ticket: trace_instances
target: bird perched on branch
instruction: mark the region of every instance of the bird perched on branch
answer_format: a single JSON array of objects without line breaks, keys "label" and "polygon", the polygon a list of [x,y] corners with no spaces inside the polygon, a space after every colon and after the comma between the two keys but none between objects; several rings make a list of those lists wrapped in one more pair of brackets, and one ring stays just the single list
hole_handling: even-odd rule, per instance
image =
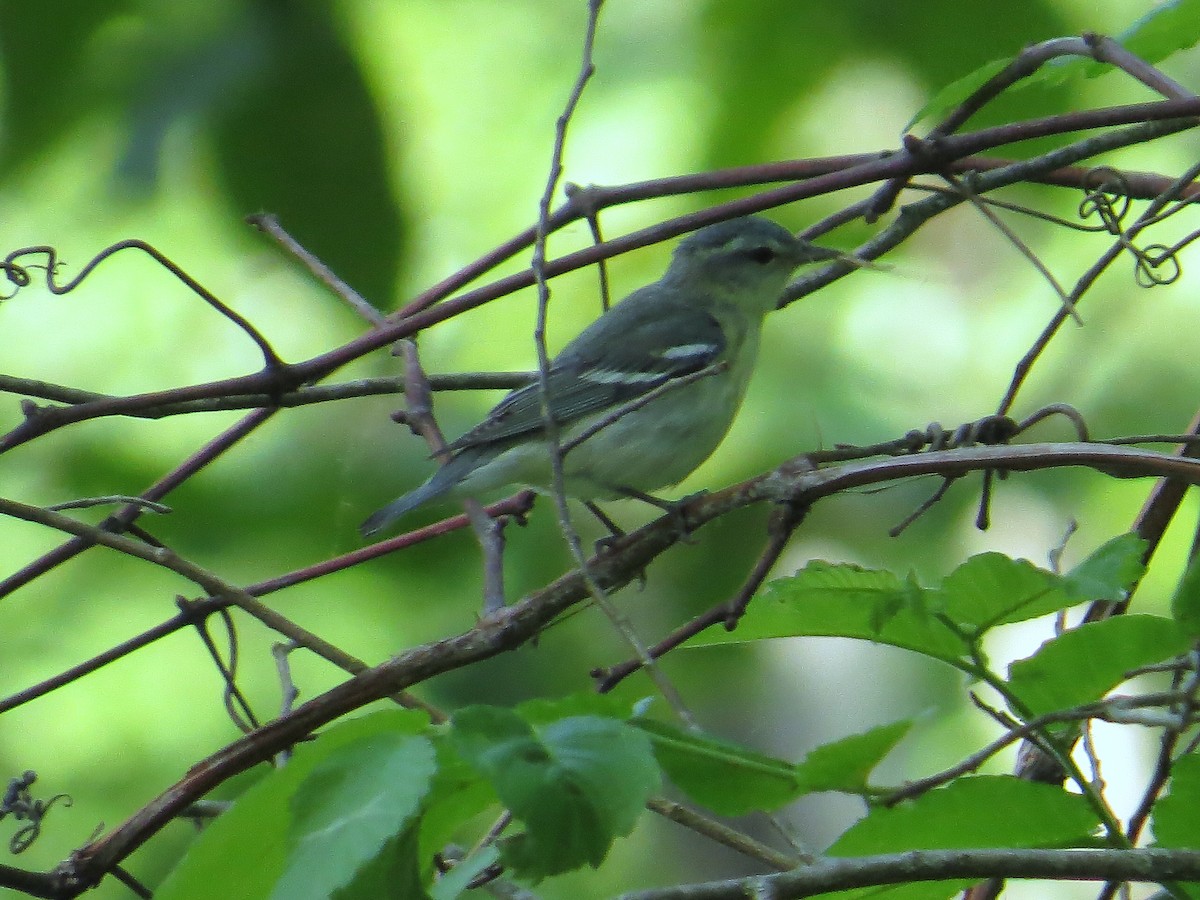
[{"label": "bird perched on branch", "polygon": [[[756,216],[706,226],[680,241],[663,278],[630,294],[587,327],[551,361],[546,380],[546,405],[558,428],[566,493],[584,501],[645,495],[683,480],[711,454],[726,435],[743,400],[756,358],[763,318],[777,306],[790,275],[801,264],[844,257],[800,239],[776,223]],[[546,438],[542,386],[536,381],[505,396],[479,425],[448,445],[452,457],[429,480],[371,515],[360,528],[364,536],[375,534],[420,505],[439,497],[475,497],[502,486],[526,486],[546,491],[553,478]]]}]

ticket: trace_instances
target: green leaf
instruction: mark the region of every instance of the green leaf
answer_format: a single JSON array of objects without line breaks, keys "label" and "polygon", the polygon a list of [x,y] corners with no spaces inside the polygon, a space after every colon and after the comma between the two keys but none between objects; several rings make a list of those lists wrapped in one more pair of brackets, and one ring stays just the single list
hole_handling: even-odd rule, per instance
[{"label": "green leaf", "polygon": [[471,882],[488,867],[499,862],[500,858],[499,850],[493,845],[482,847],[479,851],[456,863],[450,872],[439,878],[429,891],[430,900],[454,900],[467,890]]},{"label": "green leaf", "polygon": [[1144,555],[1148,543],[1134,533],[1125,533],[1114,538],[1105,543],[1063,577],[1068,590],[1080,601],[1108,600],[1121,601],[1145,572]]},{"label": "green leaf", "polygon": [[1126,679],[1126,673],[1136,667],[1160,661],[1186,651],[1190,644],[1188,633],[1170,619],[1145,615],[1125,615],[1083,625],[1068,631],[1046,642],[1030,657],[1014,662],[1009,669],[1009,686],[1033,716],[1096,701]]},{"label": "green leaf", "polygon": [[1129,50],[1152,64],[1161,61],[1173,53],[1194,46],[1200,39],[1200,0],[1169,0],[1156,6],[1118,36],[1116,40]]},{"label": "green leaf", "polygon": [[188,900],[211,895],[213,885],[222,885],[222,900],[261,900],[269,895],[284,869],[288,846],[288,830],[291,820],[290,799],[297,788],[322,761],[361,739],[383,734],[418,734],[429,728],[428,716],[414,711],[390,710],[346,721],[321,733],[316,741],[298,745],[292,758],[284,768],[270,770],[238,799],[233,806],[205,828],[183,858],[154,893],[158,900]]},{"label": "green leaf", "polygon": [[529,724],[536,727],[571,716],[593,715],[625,721],[633,715],[629,702],[610,694],[600,694],[592,692],[580,692],[557,698],[538,698],[526,701],[516,706],[514,711]]},{"label": "green leaf", "polygon": [[796,777],[803,792],[827,791],[862,792],[866,787],[869,774],[911,729],[911,721],[903,720],[874,728],[864,733],[850,736],[813,749],[796,769]]},{"label": "green leaf", "polygon": [[378,853],[359,869],[350,883],[336,890],[331,894],[332,900],[377,900],[381,898],[403,898],[407,900],[429,900],[430,894],[426,892],[421,874],[418,853],[417,822],[413,822],[387,841]]},{"label": "green leaf", "polygon": [[[1194,46],[1200,38],[1200,2],[1196,0],[1169,0],[1156,6],[1115,37],[1116,42],[1148,63],[1156,64],[1176,52]],[[1035,76],[1035,80],[1047,84],[1060,84],[1077,77],[1094,78],[1114,71],[1114,66],[1081,57],[1054,59]]]},{"label": "green leaf", "polygon": [[1011,56],[990,61],[939,90],[913,117],[905,126],[904,131],[909,132],[920,122],[930,120],[936,123],[943,120],[977,90],[1012,62]]},{"label": "green leaf", "polygon": [[[1032,847],[1067,846],[1085,842],[1100,821],[1083,796],[1069,793],[1057,787],[1006,776],[968,776],[890,808],[876,808],[846,831],[827,851],[833,856],[858,856],[915,849],[961,849],[991,847]],[[1003,816],[988,813],[1003,809]]]},{"label": "green leaf", "polygon": [[243,47],[239,55],[250,60],[235,89],[223,91],[210,115],[216,174],[237,214],[267,210],[278,215],[285,228],[338,275],[380,308],[391,305],[406,234],[393,190],[397,134],[387,135],[359,53],[349,44],[332,8],[324,3],[251,3],[238,31],[227,37],[222,49],[228,55],[231,40]]},{"label": "green leaf", "polygon": [[[1175,761],[1172,768],[1168,794],[1159,798],[1153,806],[1151,827],[1158,846],[1174,849],[1200,849],[1200,754],[1193,752],[1182,757]],[[1200,884],[1190,883],[1179,887],[1189,897],[1200,898]]]},{"label": "green leaf", "polygon": [[1172,600],[1172,616],[1192,637],[1200,637],[1200,555],[1190,561],[1182,577]]},{"label": "green leaf", "polygon": [[[286,867],[271,897],[280,900],[329,897],[338,889],[353,882],[356,875],[407,827],[414,823],[437,768],[433,744],[423,736],[384,734],[362,739],[323,760],[299,786],[292,799],[293,818],[290,850]],[[416,872],[416,840],[401,841],[410,856],[400,864]]]},{"label": "green leaf", "polygon": [[1194,752],[1177,759],[1172,768],[1169,793],[1156,802],[1153,809],[1153,831],[1157,844],[1164,847],[1182,849],[1200,849],[1200,755]]},{"label": "green leaf", "polygon": [[[1068,793],[1055,786],[1028,782],[1011,776],[969,776],[890,808],[876,808],[849,829],[829,848],[828,855],[843,857],[907,851],[918,849],[961,849],[995,847],[1029,848],[1087,845],[1099,822],[1095,813],[1082,796]],[[967,880],[959,882],[917,883],[883,891],[876,887],[838,893],[839,900],[862,897],[918,898],[949,896],[971,882]]]},{"label": "green leaf", "polygon": [[946,577],[937,593],[939,604],[947,616],[955,622],[972,627],[980,633],[998,625],[1028,620],[1059,610],[1078,602],[1066,593],[1058,576],[1025,560],[1011,558],[999,553],[990,552],[971,557]]},{"label": "green leaf", "polygon": [[419,857],[426,882],[431,881],[435,854],[461,834],[462,828],[484,812],[495,807],[499,801],[490,783],[481,778],[480,774],[460,756],[447,729],[434,736],[434,744],[437,755],[437,771],[427,795],[421,820]]},{"label": "green leaf", "polygon": [[669,779],[692,800],[722,815],[737,816],[756,811],[776,810],[804,793],[796,781],[795,768],[792,764],[754,752],[746,748],[687,732],[659,722],[642,719],[635,724],[650,736],[656,759]]},{"label": "green leaf", "polygon": [[[890,808],[876,808],[845,832],[828,851],[832,856],[856,856],[914,849],[958,849],[992,847],[1036,847],[1069,846],[1087,842],[1091,832],[1100,824],[1095,812],[1081,795],[1069,793],[1055,786],[1033,783],[1008,775],[965,777]],[[1003,815],[992,814],[1003,809]]]},{"label": "green leaf", "polygon": [[499,798],[526,827],[526,833],[506,840],[501,850],[506,863],[534,881],[587,864],[596,867],[602,862],[615,837],[631,832],[647,799],[659,785],[659,771],[647,736],[636,728],[612,719],[590,716],[568,717],[535,730],[514,711],[476,705],[454,714],[452,739],[459,752],[491,782]]},{"label": "green leaf", "polygon": [[929,593],[912,581],[904,582],[888,571],[866,569],[853,565],[812,561],[794,576],[773,581],[749,607],[734,633],[707,631],[688,642],[689,647],[797,636],[832,636],[864,639],[908,649],[945,661],[961,660],[968,648],[958,636],[926,608]]}]

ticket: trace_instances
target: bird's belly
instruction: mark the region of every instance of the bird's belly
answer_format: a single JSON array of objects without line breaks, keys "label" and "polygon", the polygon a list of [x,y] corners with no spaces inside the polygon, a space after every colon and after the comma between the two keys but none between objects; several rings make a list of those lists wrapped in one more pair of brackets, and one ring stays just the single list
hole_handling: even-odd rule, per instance
[{"label": "bird's belly", "polygon": [[[564,459],[564,470],[570,493],[583,497],[605,498],[620,494],[622,487],[648,492],[679,483],[711,455],[729,430],[738,404],[738,387],[718,377],[711,380],[723,383],[703,385],[699,382],[672,392],[640,409],[632,411],[570,451]],[[702,386],[710,389],[695,393]]]}]

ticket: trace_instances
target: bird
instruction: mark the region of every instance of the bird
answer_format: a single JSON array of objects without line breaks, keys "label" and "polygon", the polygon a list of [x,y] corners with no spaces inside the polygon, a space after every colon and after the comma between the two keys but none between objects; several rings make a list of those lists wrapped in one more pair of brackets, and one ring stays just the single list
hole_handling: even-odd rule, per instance
[{"label": "bird", "polygon": [[[755,364],[764,317],[778,306],[787,283],[797,266],[845,256],[799,238],[774,221],[753,215],[704,226],[680,241],[662,278],[633,292],[598,317],[551,360],[545,378],[548,408],[557,426],[559,445],[570,447],[561,459],[566,494],[587,502],[633,496],[655,501],[650,492],[678,484],[712,454],[729,430],[742,403]],[[359,528],[364,538],[378,533],[418,507],[434,499],[478,497],[498,488],[522,486],[548,493],[552,479],[541,383],[536,381],[507,394],[478,425],[447,445],[450,459],[425,482],[372,514]],[[609,422],[573,447],[570,442],[607,418]]]}]

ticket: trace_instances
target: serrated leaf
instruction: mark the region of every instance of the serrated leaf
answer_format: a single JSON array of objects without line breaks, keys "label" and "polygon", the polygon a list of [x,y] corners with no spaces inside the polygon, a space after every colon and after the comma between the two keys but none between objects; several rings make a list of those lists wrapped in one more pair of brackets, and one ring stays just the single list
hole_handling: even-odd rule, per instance
[{"label": "serrated leaf", "polygon": [[[1095,813],[1082,796],[1068,793],[1055,786],[1029,782],[1010,776],[969,776],[890,808],[876,808],[849,829],[827,851],[830,856],[859,856],[924,849],[962,849],[996,847],[1029,848],[1086,845],[1099,823]],[[970,884],[970,880],[904,884],[891,888],[862,888],[838,893],[839,900],[886,897],[890,900],[912,900],[951,896]]]},{"label": "serrated leaf", "polygon": [[568,717],[535,730],[513,711],[476,705],[454,714],[452,738],[460,753],[490,781],[500,799],[526,827],[526,833],[505,840],[501,849],[504,860],[524,877],[535,880],[586,865],[599,866],[616,836],[629,834],[640,815],[646,800],[659,785],[659,771],[647,736],[634,727],[612,719],[590,716]]},{"label": "serrated leaf", "polygon": [[928,592],[912,581],[902,581],[890,572],[866,569],[853,565],[813,561],[793,576],[773,581],[751,605],[733,633],[709,630],[688,641],[689,647],[797,636],[833,636],[864,639],[912,650],[941,660],[957,661],[968,651],[963,641],[928,609]]},{"label": "serrated leaf", "polygon": [[1065,608],[1079,602],[1066,593],[1058,576],[1023,559],[1013,559],[1000,553],[990,552],[971,557],[946,577],[937,592],[938,601],[944,613],[956,622],[982,632],[998,625],[1028,620]]},{"label": "serrated leaf", "polygon": [[820,746],[809,752],[804,761],[797,766],[795,776],[803,792],[829,791],[860,792],[866,788],[870,773],[907,733],[913,724],[908,719],[885,725]]},{"label": "serrated leaf", "polygon": [[468,764],[460,755],[450,739],[449,730],[434,735],[434,744],[437,755],[437,772],[428,792],[420,825],[420,842],[419,857],[426,882],[431,879],[435,855],[459,835],[462,826],[486,811],[495,807],[499,802],[490,783],[483,779],[475,768]]},{"label": "serrated leaf", "polygon": [[405,710],[389,710],[346,721],[321,733],[316,741],[299,745],[286,767],[271,770],[236,800],[232,807],[205,828],[182,859],[155,892],[157,900],[181,900],[209,896],[214,884],[222,885],[222,900],[260,900],[267,897],[284,869],[291,817],[290,800],[295,790],[322,760],[363,738],[386,733],[419,734],[429,727],[426,714]]},{"label": "serrated leaf", "polygon": [[1033,656],[1014,662],[1009,669],[1009,686],[1033,716],[1098,700],[1124,680],[1128,671],[1139,666],[1161,661],[1189,649],[1190,641],[1187,632],[1170,619],[1145,615],[1125,615],[1082,625],[1045,642]]},{"label": "serrated leaf", "polygon": [[760,754],[746,748],[688,732],[651,720],[639,720],[635,724],[650,736],[655,756],[667,777],[692,800],[722,815],[737,816],[756,811],[773,811],[794,800],[804,792],[797,783],[794,766],[790,763]]},{"label": "serrated leaf", "polygon": [[1120,601],[1144,573],[1145,567],[1143,559],[1147,543],[1144,539],[1132,533],[1126,533],[1109,540],[1095,551],[1063,577],[1067,589],[1080,601],[1110,600]]},{"label": "serrated leaf", "polygon": [[1155,6],[1116,38],[1124,47],[1150,63],[1157,63],[1175,52],[1192,47],[1200,40],[1200,0],[1169,0]]},{"label": "serrated leaf", "polygon": [[1172,767],[1169,793],[1153,805],[1153,833],[1159,846],[1183,849],[1200,849],[1200,755],[1194,752],[1177,760]]},{"label": "serrated leaf", "polygon": [[1069,793],[1056,786],[1030,782],[1011,776],[969,776],[890,808],[876,808],[845,832],[827,851],[832,856],[857,856],[915,849],[959,849],[993,847],[1029,848],[1085,844],[1100,822],[1095,812],[1081,795]]},{"label": "serrated leaf", "polygon": [[990,61],[964,76],[952,82],[941,89],[923,106],[905,126],[904,131],[909,132],[919,123],[928,119],[938,123],[942,120],[989,80],[1011,63],[1012,57],[1007,57]]},{"label": "serrated leaf", "polygon": [[[376,859],[390,842],[415,821],[436,770],[436,757],[432,743],[426,737],[385,734],[364,738],[325,758],[297,788],[292,800],[291,847],[285,869],[271,896],[277,900],[328,897],[350,883],[369,862]],[[405,842],[411,856],[403,865],[416,871],[416,840]]]}]

